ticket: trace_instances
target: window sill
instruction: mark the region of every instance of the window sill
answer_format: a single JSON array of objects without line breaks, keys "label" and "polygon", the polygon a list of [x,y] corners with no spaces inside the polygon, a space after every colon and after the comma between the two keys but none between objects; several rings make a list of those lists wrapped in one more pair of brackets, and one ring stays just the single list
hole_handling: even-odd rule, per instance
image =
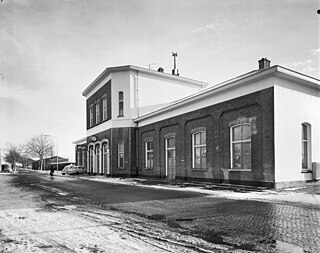
[{"label": "window sill", "polygon": [[308,169],[302,169],[301,173],[312,173],[312,170]]},{"label": "window sill", "polygon": [[123,116],[125,115],[119,115],[116,117],[121,118],[125,117]]},{"label": "window sill", "polygon": [[205,171],[208,169],[206,168],[191,168],[192,171]]},{"label": "window sill", "polygon": [[232,168],[228,170],[230,171],[243,172],[250,172],[253,170],[251,169],[235,169]]},{"label": "window sill", "polygon": [[153,168],[145,167],[144,170],[153,170]]},{"label": "window sill", "polygon": [[123,170],[124,170],[124,167],[119,167],[116,169]]}]

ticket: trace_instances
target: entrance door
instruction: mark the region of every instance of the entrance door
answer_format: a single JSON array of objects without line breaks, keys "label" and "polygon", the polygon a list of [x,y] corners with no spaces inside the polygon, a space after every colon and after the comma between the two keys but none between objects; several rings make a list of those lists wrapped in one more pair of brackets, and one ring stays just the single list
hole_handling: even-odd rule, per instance
[{"label": "entrance door", "polygon": [[176,158],[175,141],[175,137],[170,137],[165,140],[166,157],[166,175],[167,179],[171,180],[175,179],[176,171]]},{"label": "entrance door", "polygon": [[111,175],[110,174],[109,157],[109,145],[108,143],[104,143],[103,146],[103,174]]}]

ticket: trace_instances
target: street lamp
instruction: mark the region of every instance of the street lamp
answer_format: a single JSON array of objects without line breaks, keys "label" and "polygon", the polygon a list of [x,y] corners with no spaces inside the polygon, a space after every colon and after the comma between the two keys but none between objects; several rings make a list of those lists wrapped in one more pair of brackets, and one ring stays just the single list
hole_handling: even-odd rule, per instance
[{"label": "street lamp", "polygon": [[57,159],[56,157],[57,165],[57,174],[58,172],[59,165],[58,156],[58,138],[56,136],[50,135],[43,135],[49,137],[54,137],[56,139],[57,147]]}]

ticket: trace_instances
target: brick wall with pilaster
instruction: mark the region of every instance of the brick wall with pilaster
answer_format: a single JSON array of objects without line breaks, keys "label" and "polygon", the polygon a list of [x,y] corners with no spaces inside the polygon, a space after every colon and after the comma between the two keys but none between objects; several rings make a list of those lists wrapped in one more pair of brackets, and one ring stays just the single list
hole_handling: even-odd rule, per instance
[{"label": "brick wall with pilaster", "polygon": [[[143,176],[156,177],[165,177],[165,139],[167,134],[175,134],[176,138],[176,168],[175,177],[190,180],[201,180],[225,183],[230,183],[256,185],[261,185],[273,187],[274,183],[274,117],[273,88],[267,89],[198,110],[158,122],[139,128],[139,174]],[[251,158],[252,164],[252,171],[234,171],[230,170],[230,127],[241,122],[246,122],[251,124],[252,138],[252,154]],[[198,129],[206,129],[206,168],[194,169],[192,165],[192,133]],[[146,138],[153,138],[154,169],[145,169],[145,150],[144,143]]]}]

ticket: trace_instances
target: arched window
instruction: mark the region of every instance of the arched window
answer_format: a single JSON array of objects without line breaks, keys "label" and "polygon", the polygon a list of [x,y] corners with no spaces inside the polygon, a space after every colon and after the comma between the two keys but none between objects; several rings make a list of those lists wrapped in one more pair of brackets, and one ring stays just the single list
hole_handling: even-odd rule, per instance
[{"label": "arched window", "polygon": [[86,167],[85,161],[86,151],[82,151],[82,166]]},{"label": "arched window", "polygon": [[103,97],[102,101],[102,105],[103,109],[102,107],[103,114],[102,117],[103,115],[103,120],[104,122],[107,118],[107,97]]},{"label": "arched window", "polygon": [[77,165],[79,166],[83,165],[81,163],[81,159],[80,158],[81,154],[80,151],[77,151]]},{"label": "arched window", "polygon": [[123,117],[124,115],[124,98],[123,93],[121,90],[119,93],[119,117]]},{"label": "arched window", "polygon": [[231,162],[231,169],[238,169],[251,170],[251,124],[242,124],[231,127],[230,132],[231,138],[230,138]]},{"label": "arched window", "polygon": [[90,105],[89,110],[89,127],[92,127],[93,125],[93,105]]},{"label": "arched window", "polygon": [[93,171],[93,161],[94,155],[93,156],[94,151],[93,153],[94,149],[93,151],[93,146],[90,146],[89,151],[89,170],[91,174]]},{"label": "arched window", "polygon": [[311,125],[307,123],[303,123],[302,126],[302,169],[307,170],[307,169],[311,169]]},{"label": "arched window", "polygon": [[145,142],[145,167],[148,168],[152,169],[153,167],[153,141],[150,140]]},{"label": "arched window", "polygon": [[97,125],[100,121],[100,105],[99,100],[97,100],[95,105],[96,109],[96,123]]},{"label": "arched window", "polygon": [[192,167],[196,169],[205,168],[207,167],[206,152],[206,133],[205,131],[201,131],[192,134]]},{"label": "arched window", "polygon": [[176,165],[176,151],[175,138],[176,137],[172,136],[165,139],[166,160],[166,176],[170,178],[171,178],[172,175],[171,174],[174,169],[175,171]]},{"label": "arched window", "polygon": [[104,143],[103,144],[102,152],[103,154],[103,163],[102,168],[104,175],[107,171],[107,174],[109,174],[109,146],[108,142]]},{"label": "arched window", "polygon": [[124,168],[124,144],[125,143],[122,142],[118,143],[118,168]]},{"label": "arched window", "polygon": [[98,144],[95,148],[96,162],[96,172],[99,173],[100,173],[100,147]]}]

